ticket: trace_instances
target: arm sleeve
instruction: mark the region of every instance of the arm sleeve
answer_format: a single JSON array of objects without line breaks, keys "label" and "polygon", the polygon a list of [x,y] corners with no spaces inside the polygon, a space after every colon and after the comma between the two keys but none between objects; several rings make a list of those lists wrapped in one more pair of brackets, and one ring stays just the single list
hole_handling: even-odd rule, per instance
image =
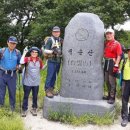
[{"label": "arm sleeve", "polygon": [[21,59],[20,60],[20,64],[24,64],[28,62],[28,57],[26,57],[22,55]]},{"label": "arm sleeve", "polygon": [[19,65],[20,64],[21,56],[21,52],[19,50],[18,55],[17,64]]},{"label": "arm sleeve", "polygon": [[49,38],[46,43],[44,53],[48,54],[52,54],[53,52],[51,46],[52,46],[52,42],[51,38]]}]

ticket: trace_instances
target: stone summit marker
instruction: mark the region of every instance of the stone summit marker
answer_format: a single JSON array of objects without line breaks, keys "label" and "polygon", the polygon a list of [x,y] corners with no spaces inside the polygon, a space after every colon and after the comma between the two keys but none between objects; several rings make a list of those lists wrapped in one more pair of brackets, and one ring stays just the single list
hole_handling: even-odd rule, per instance
[{"label": "stone summit marker", "polygon": [[102,100],[103,94],[104,75],[103,74],[102,61],[104,45],[104,25],[97,15],[90,13],[77,13],[71,20],[65,29],[65,34],[63,48],[63,55],[62,80],[62,84],[60,94],[60,96],[55,96],[54,98],[50,99],[46,97],[45,97],[44,101],[43,116],[46,118],[48,118],[49,111],[59,112],[60,111],[66,111],[67,107],[71,110],[71,112],[78,116],[86,113],[103,115],[104,114],[108,112],[110,112],[114,110],[114,105],[108,104],[106,101]]}]

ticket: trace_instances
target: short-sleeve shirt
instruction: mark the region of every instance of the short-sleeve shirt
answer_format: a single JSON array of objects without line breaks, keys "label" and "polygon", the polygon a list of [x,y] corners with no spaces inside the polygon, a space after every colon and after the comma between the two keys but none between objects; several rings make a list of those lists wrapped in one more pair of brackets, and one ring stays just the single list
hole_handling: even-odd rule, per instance
[{"label": "short-sleeve shirt", "polygon": [[3,48],[5,49],[3,53],[2,51],[2,49],[0,49],[0,52],[4,54],[2,54],[2,57],[0,61],[0,67],[6,70],[15,70],[17,65],[21,64],[20,63],[21,55],[20,51],[15,49],[12,51],[9,50],[9,48]]},{"label": "short-sleeve shirt", "polygon": [[27,86],[39,86],[40,82],[40,70],[43,66],[42,60],[40,58],[36,58],[36,60],[34,63],[32,57],[26,57],[25,56],[24,61],[26,65],[27,63],[26,68],[23,75],[23,84]]},{"label": "short-sleeve shirt", "polygon": [[121,44],[117,41],[115,40],[111,40],[113,41],[106,41],[105,44],[104,54],[104,58],[117,58],[117,56],[121,56],[122,54]]}]

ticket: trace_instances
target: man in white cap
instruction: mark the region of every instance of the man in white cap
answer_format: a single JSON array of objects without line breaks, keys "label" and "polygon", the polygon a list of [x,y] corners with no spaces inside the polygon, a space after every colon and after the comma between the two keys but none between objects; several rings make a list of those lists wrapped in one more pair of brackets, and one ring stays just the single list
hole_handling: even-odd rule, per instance
[{"label": "man in white cap", "polygon": [[119,70],[119,65],[121,58],[122,53],[121,44],[117,41],[116,41],[114,37],[115,37],[115,33],[113,29],[107,29],[105,33],[106,39],[104,51],[104,57],[105,61],[104,68],[105,76],[105,80],[108,90],[108,97],[107,97],[109,105],[110,104],[114,104],[115,100],[116,90],[116,76]]}]

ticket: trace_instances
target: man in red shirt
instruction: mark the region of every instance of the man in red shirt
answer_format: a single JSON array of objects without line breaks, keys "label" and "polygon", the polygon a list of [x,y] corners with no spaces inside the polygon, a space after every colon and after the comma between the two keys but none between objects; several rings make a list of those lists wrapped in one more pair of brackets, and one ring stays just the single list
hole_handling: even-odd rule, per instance
[{"label": "man in red shirt", "polygon": [[116,88],[116,74],[117,74],[119,69],[119,65],[121,58],[122,53],[121,44],[117,41],[116,41],[114,37],[115,37],[115,33],[113,29],[107,29],[105,33],[106,39],[104,51],[104,57],[105,61],[104,68],[105,76],[105,80],[108,90],[108,99],[107,97],[108,101],[106,101],[110,104],[114,104],[115,100]]}]

